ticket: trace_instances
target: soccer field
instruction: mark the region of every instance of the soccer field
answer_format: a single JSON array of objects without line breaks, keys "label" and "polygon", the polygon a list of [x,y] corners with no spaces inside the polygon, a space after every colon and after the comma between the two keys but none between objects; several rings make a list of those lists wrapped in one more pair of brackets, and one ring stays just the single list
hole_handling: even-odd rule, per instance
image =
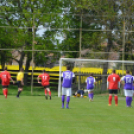
[{"label": "soccer field", "polygon": [[[70,105],[70,109],[61,109],[61,98],[55,97],[57,96],[52,96],[52,100],[45,100],[45,96],[21,96],[19,100],[14,96],[9,96],[6,100],[3,95],[0,95],[0,134],[57,134],[112,134],[120,134],[133,133],[134,113],[134,108],[127,108],[125,104],[125,97],[119,97],[119,104],[117,108],[114,104],[110,108],[108,105],[108,95],[104,96],[98,95],[94,96],[94,102],[89,102],[88,98],[77,98],[71,97]],[[113,101],[114,103],[114,98]]]}]

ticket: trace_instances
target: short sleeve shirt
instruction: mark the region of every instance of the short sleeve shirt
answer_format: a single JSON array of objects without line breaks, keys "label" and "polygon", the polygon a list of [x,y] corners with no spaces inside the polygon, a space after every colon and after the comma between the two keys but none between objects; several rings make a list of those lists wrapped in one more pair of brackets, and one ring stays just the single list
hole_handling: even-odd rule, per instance
[{"label": "short sleeve shirt", "polygon": [[24,73],[23,72],[19,72],[17,75],[17,81],[21,81],[24,77]]},{"label": "short sleeve shirt", "polygon": [[8,86],[10,84],[10,80],[11,76],[9,72],[8,71],[4,71],[0,73],[0,77],[2,81],[2,85],[4,86]]},{"label": "short sleeve shirt", "polygon": [[109,81],[109,85],[108,89],[118,89],[118,83],[120,82],[120,78],[119,75],[116,74],[112,74],[108,76],[107,81],[108,83]]},{"label": "short sleeve shirt", "polygon": [[73,77],[75,77],[75,75],[72,71],[68,70],[66,71],[64,71],[62,75],[63,79],[62,87],[67,88],[71,88],[72,84]]},{"label": "short sleeve shirt", "polygon": [[122,79],[120,80],[125,82],[124,89],[128,90],[132,90],[133,89],[133,85],[134,77],[131,75],[127,75],[125,76],[124,76],[121,78]]},{"label": "short sleeve shirt", "polygon": [[50,78],[49,74],[45,73],[41,74],[37,77],[41,78],[42,86],[46,86],[50,84],[49,83]]},{"label": "short sleeve shirt", "polygon": [[94,88],[95,78],[91,76],[87,78],[86,81],[87,85],[87,89],[93,89]]}]

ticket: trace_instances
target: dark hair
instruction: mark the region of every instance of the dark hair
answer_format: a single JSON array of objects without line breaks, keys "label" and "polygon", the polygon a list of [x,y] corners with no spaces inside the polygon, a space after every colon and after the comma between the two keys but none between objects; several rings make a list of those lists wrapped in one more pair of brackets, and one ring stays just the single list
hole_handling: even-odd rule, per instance
[{"label": "dark hair", "polygon": [[21,68],[20,71],[24,71],[24,68]]},{"label": "dark hair", "polygon": [[71,68],[68,64],[67,69],[68,70],[72,69]]},{"label": "dark hair", "polygon": [[93,76],[93,73],[91,73],[90,76]]},{"label": "dark hair", "polygon": [[126,70],[126,73],[129,74],[129,70]]},{"label": "dark hair", "polygon": [[4,70],[7,70],[7,67],[4,67]]},{"label": "dark hair", "polygon": [[114,68],[112,71],[112,73],[115,73],[116,72]]},{"label": "dark hair", "polygon": [[44,69],[43,72],[44,73],[47,71]]}]

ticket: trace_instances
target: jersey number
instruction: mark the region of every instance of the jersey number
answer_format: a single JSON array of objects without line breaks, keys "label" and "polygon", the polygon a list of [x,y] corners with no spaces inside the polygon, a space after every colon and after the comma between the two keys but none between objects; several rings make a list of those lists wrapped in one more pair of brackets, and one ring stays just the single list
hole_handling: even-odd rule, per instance
[{"label": "jersey number", "polygon": [[126,78],[126,83],[131,83],[131,78],[127,77]]},{"label": "jersey number", "polygon": [[65,75],[65,79],[71,79],[71,74],[67,73]]},{"label": "jersey number", "polygon": [[116,81],[116,79],[117,78],[113,77],[113,81]]},{"label": "jersey number", "polygon": [[43,76],[43,80],[44,78],[46,81],[47,77],[48,76]]}]

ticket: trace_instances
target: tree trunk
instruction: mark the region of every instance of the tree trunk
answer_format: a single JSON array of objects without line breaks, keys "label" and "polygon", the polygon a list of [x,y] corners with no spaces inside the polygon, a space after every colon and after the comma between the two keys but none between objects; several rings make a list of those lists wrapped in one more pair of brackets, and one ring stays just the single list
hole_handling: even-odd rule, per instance
[{"label": "tree trunk", "polygon": [[28,83],[28,73],[30,65],[31,57],[29,55],[31,54],[27,54],[27,57],[25,69],[24,80],[24,85],[27,85]]},{"label": "tree trunk", "polygon": [[23,61],[25,56],[25,54],[22,50],[21,55],[19,61],[19,71],[21,69],[23,65]]},{"label": "tree trunk", "polygon": [[0,53],[1,59],[0,63],[1,62],[2,69],[0,70],[4,70],[5,65],[6,61],[6,52],[5,51],[1,51]]},{"label": "tree trunk", "polygon": [[102,79],[101,91],[105,91],[107,88],[107,74],[108,66],[108,62],[107,62],[103,64],[103,68]]}]

